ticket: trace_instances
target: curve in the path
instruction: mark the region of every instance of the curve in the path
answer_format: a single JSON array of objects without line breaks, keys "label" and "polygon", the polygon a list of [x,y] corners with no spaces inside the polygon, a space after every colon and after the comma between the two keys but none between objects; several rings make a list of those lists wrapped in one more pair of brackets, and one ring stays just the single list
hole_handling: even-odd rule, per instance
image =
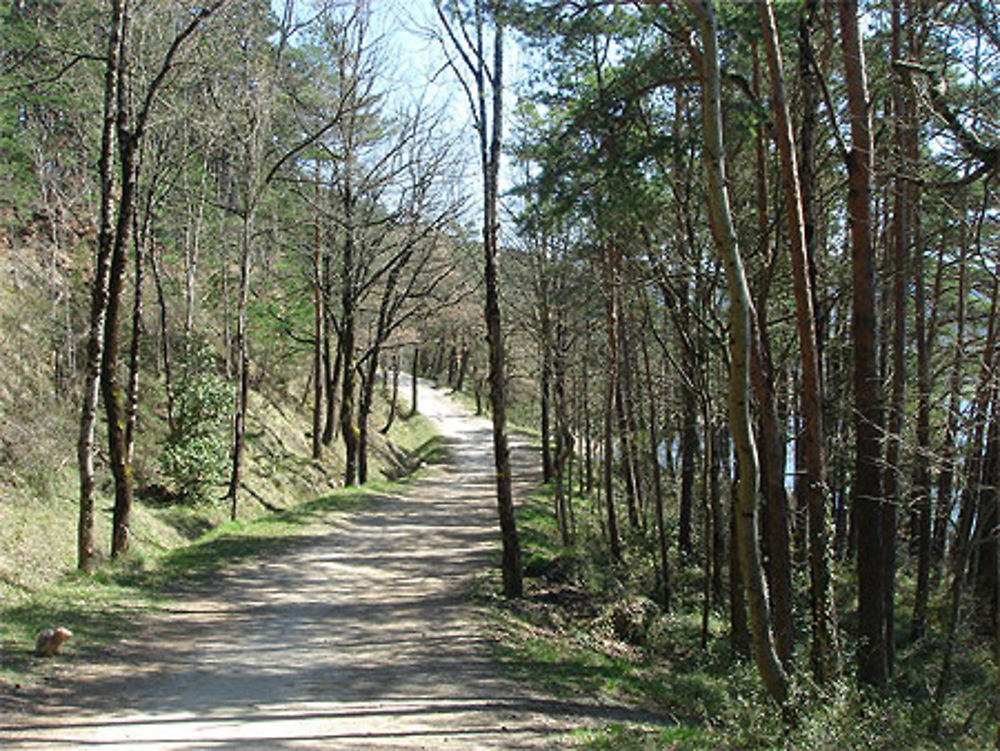
[{"label": "curve in the path", "polygon": [[0,722],[0,747],[15,749],[109,748],[142,751],[278,749],[546,749],[565,747],[567,731],[602,720],[599,707],[539,698],[501,673],[465,602],[470,576],[486,567],[497,542],[489,424],[468,415],[438,391],[421,387],[419,409],[437,423],[448,445],[448,459],[398,496],[384,498],[366,510],[351,514],[332,530],[293,544],[283,553],[229,571],[213,586],[143,629],[143,644],[125,641],[108,664],[69,673],[47,700],[13,722]]}]

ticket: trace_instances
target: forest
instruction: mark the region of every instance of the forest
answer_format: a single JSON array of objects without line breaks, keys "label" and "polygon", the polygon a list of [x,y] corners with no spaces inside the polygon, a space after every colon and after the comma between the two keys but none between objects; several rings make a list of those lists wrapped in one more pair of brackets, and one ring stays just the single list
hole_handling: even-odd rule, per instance
[{"label": "forest", "polygon": [[[326,493],[377,486],[419,465],[418,376],[488,419],[495,567],[475,593],[501,631],[499,653],[516,679],[584,693],[606,671],[604,690],[672,719],[668,729],[609,726],[588,736],[586,748],[1000,749],[1000,9],[987,0],[432,0],[409,4],[341,0],[8,0],[0,10],[0,636],[5,653],[36,624],[17,614],[70,586],[133,578],[157,556],[214,528],[269,516]],[[0,664],[0,695],[34,668]],[[531,470],[511,461],[511,443],[531,443]]]}]

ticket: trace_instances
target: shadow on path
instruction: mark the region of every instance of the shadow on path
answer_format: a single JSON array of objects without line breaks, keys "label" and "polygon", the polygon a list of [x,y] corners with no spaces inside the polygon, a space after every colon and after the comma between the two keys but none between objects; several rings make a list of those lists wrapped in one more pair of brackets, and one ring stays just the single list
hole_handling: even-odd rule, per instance
[{"label": "shadow on path", "polygon": [[568,730],[614,721],[654,719],[629,710],[537,696],[502,673],[465,602],[471,577],[493,563],[497,550],[490,425],[471,417],[439,393],[424,387],[420,394],[421,411],[435,421],[445,437],[448,458],[397,496],[386,496],[319,535],[298,539],[276,554],[222,572],[164,614],[138,626],[100,662],[67,666],[59,682],[26,713],[0,722],[0,744],[6,749],[83,748],[146,749],[420,749],[532,749],[565,747]]}]

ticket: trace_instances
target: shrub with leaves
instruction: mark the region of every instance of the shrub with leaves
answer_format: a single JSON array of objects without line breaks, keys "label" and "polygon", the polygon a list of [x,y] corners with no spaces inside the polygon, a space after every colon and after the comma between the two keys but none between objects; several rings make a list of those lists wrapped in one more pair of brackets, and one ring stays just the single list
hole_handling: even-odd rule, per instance
[{"label": "shrub with leaves", "polygon": [[176,387],[174,411],[174,426],[168,438],[161,462],[163,473],[176,485],[178,498],[185,503],[196,503],[207,499],[213,487],[221,483],[227,467],[228,445],[226,438],[228,410],[231,399],[230,390],[226,382],[212,371],[210,352],[196,351],[185,365],[182,375]]}]

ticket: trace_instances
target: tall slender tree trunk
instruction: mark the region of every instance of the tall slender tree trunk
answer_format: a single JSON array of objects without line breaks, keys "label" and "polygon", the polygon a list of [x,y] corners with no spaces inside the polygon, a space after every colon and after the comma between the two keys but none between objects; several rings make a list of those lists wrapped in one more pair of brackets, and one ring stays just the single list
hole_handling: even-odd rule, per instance
[{"label": "tall slender tree trunk", "polygon": [[418,374],[420,355],[420,346],[414,346],[412,359],[411,372],[411,392],[410,417],[418,413]]},{"label": "tall slender tree trunk", "polygon": [[344,486],[354,486],[357,482],[358,432],[355,422],[354,407],[356,375],[355,350],[355,301],[353,288],[354,244],[352,232],[349,228],[345,245],[342,271],[341,328],[339,342],[340,355],[342,359],[341,376],[340,426],[345,448]]},{"label": "tall slender tree trunk", "polygon": [[788,680],[774,647],[770,631],[770,612],[758,545],[757,524],[758,466],[750,415],[750,366],[752,331],[752,305],[733,224],[726,181],[722,126],[721,78],[715,10],[711,0],[685,0],[686,5],[696,17],[701,41],[702,119],[705,138],[703,146],[712,234],[726,272],[729,302],[730,338],[730,379],[728,401],[730,425],[738,465],[736,529],[742,573],[748,599],[755,661],[768,692],[780,705],[785,702],[788,692]]},{"label": "tall slender tree trunk", "polygon": [[[493,16],[493,58],[490,70],[486,59],[484,3],[477,0],[474,11],[475,26],[471,52],[475,59],[466,58],[475,81],[475,101],[483,191],[484,292],[485,296],[484,316],[487,335],[489,371],[488,375],[498,512],[502,546],[501,564],[504,595],[509,598],[520,598],[523,593],[522,567],[513,500],[510,456],[506,430],[506,373],[497,263],[499,226],[498,210],[499,192],[498,180],[502,147],[503,123],[503,102],[504,28],[502,19]],[[451,29],[442,10],[438,7],[439,18]],[[487,86],[491,94],[489,106],[487,102]]]},{"label": "tall slender tree trunk", "polygon": [[962,387],[965,358],[965,324],[966,314],[968,221],[967,208],[963,200],[960,204],[961,221],[958,254],[958,287],[956,293],[957,306],[955,339],[949,376],[949,397],[945,431],[940,449],[942,466],[937,482],[937,508],[932,535],[932,552],[937,566],[944,558],[950,515],[954,507],[954,481],[956,469],[956,445],[962,395]]},{"label": "tall slender tree trunk", "polygon": [[[907,185],[912,194],[913,238],[914,323],[917,352],[917,399],[918,403],[916,433],[917,453],[913,474],[912,506],[915,511],[915,530],[917,561],[917,580],[914,605],[911,621],[911,639],[918,640],[924,635],[929,599],[932,562],[932,531],[931,476],[930,472],[931,438],[932,385],[930,365],[932,337],[927,330],[924,272],[924,246],[920,218],[921,199],[919,186]],[[912,99],[907,106],[906,167],[909,174],[916,174],[919,158]],[[936,325],[936,315],[933,311],[930,318],[932,332]],[[937,311],[937,297],[933,307]]]},{"label": "tall slender tree trunk", "polygon": [[[590,396],[587,358],[584,354],[581,365],[582,392],[581,397],[583,417],[584,447],[585,451],[584,462],[584,473],[585,477],[584,486],[585,493],[589,494],[593,491],[594,485],[591,415],[590,406]],[[587,336],[588,344],[590,331],[588,326]]]},{"label": "tall slender tree trunk", "polygon": [[[697,396],[692,385],[694,381],[690,380],[682,385],[682,417],[680,455],[680,473],[681,477],[678,530],[678,551],[683,559],[690,558],[692,554],[692,520],[695,472],[695,465],[698,446],[697,417],[698,413]],[[694,375],[694,353],[684,349],[684,365],[688,370],[689,377]]]},{"label": "tall slender tree trunk", "polygon": [[391,359],[391,369],[392,373],[391,390],[391,394],[389,408],[389,414],[385,425],[379,432],[384,435],[387,434],[394,422],[398,409],[399,379],[400,370],[398,354],[393,352]]},{"label": "tall slender tree trunk", "polygon": [[752,337],[750,368],[753,390],[757,398],[760,439],[759,453],[761,488],[764,499],[767,580],[777,653],[786,672],[793,668],[794,628],[792,613],[791,561],[788,494],[784,484],[785,451],[778,418],[769,343],[755,312],[750,310]]},{"label": "tall slender tree trunk", "polygon": [[[324,353],[325,409],[323,436],[322,440],[325,446],[330,446],[337,431],[338,420],[337,407],[337,390],[341,383],[341,376],[343,352],[338,331],[335,338],[330,331],[335,328],[332,324],[332,318],[330,314],[330,296],[325,294],[324,308],[328,311],[324,325]],[[331,338],[335,343],[335,353],[331,359]]]},{"label": "tall slender tree trunk", "polygon": [[730,645],[735,655],[746,656],[750,654],[750,641],[747,620],[746,600],[737,541],[736,508],[736,500],[735,495],[731,497],[730,509],[729,574],[730,606],[729,612],[730,618]]},{"label": "tall slender tree trunk", "polygon": [[233,360],[235,368],[235,398],[232,427],[231,464],[230,480],[226,498],[230,504],[230,518],[237,519],[239,490],[242,482],[243,456],[245,448],[245,435],[249,393],[249,356],[247,342],[247,309],[249,298],[251,267],[251,249],[254,206],[248,196],[244,209],[241,226],[240,255],[240,279],[238,291]]},{"label": "tall slender tree trunk", "polygon": [[570,498],[572,491],[571,477],[567,484],[566,477],[566,464],[573,452],[574,442],[569,423],[566,389],[566,328],[560,312],[555,323],[553,362],[553,397],[556,421],[555,442],[555,452],[553,458],[553,473],[557,511],[557,519],[562,545],[569,545],[572,540],[570,518]]},{"label": "tall slender tree trunk", "polygon": [[368,480],[368,451],[369,419],[373,403],[377,371],[378,357],[377,353],[369,358],[365,364],[361,381],[358,414],[358,484],[365,484]]},{"label": "tall slender tree trunk", "polygon": [[629,525],[632,530],[638,530],[640,526],[635,478],[633,473],[632,448],[624,402],[623,387],[625,363],[620,361],[618,367],[618,372],[621,377],[616,379],[615,398],[615,413],[617,418],[619,446],[621,455],[620,462],[620,469],[625,487],[626,506],[628,515]]},{"label": "tall slender tree trunk", "polygon": [[[321,458],[323,446],[324,388],[323,366],[324,354],[324,326],[325,312],[323,306],[323,251],[321,215],[317,207],[314,230],[312,266],[313,270],[313,334],[314,338],[312,372],[313,388],[312,433],[311,439],[312,457],[317,460]],[[317,157],[315,168],[315,193],[318,208],[321,197],[321,164]]]},{"label": "tall slender tree trunk", "polygon": [[[790,525],[790,511],[784,477],[786,461],[785,440],[780,424],[770,344],[766,327],[766,302],[770,282],[766,277],[758,292],[757,312],[751,311],[751,351],[750,374],[753,391],[757,401],[758,455],[761,490],[763,498],[763,558],[773,621],[776,650],[785,671],[793,667],[794,631],[792,612]],[[769,243],[770,228],[765,134],[761,128],[756,139],[756,184],[758,255],[764,260],[774,255]],[[755,47],[753,57],[753,89],[759,93],[761,87],[759,57]]]},{"label": "tall slender tree trunk", "polygon": [[619,306],[622,313],[619,318],[620,339],[622,404],[625,422],[623,446],[625,450],[623,460],[627,465],[633,488],[634,502],[636,521],[639,529],[645,528],[643,492],[643,485],[638,437],[638,417],[636,411],[636,392],[632,375],[635,368],[635,361],[632,355],[632,350],[628,311],[624,301],[620,301]]},{"label": "tall slender tree trunk", "polygon": [[[892,185],[891,265],[892,271],[892,285],[891,396],[888,414],[882,516],[883,594],[885,601],[885,636],[887,671],[892,675],[895,659],[895,609],[896,541],[898,522],[898,510],[902,504],[902,435],[906,403],[906,306],[910,282],[908,258],[910,239],[910,194],[906,160],[906,113],[908,106],[903,81],[895,80],[893,87],[894,168],[896,172]],[[892,0],[892,55],[895,60],[902,59],[902,13],[900,0]]]},{"label": "tall slender tree trunk", "polygon": [[190,231],[186,233],[185,254],[184,330],[185,341],[188,345],[195,326],[195,315],[197,307],[197,273],[199,258],[201,231],[203,224],[208,171],[207,166],[203,164],[199,178],[199,186],[197,202],[197,207],[192,206],[189,199],[187,207]]},{"label": "tall slender tree trunk", "polygon": [[164,386],[166,394],[166,402],[168,426],[172,432],[175,428],[175,401],[173,381],[173,363],[169,338],[168,311],[161,273],[155,243],[152,239],[149,248],[149,264],[156,292],[160,333],[160,347],[163,364]]},{"label": "tall slender tree trunk", "polygon": [[[837,632],[833,604],[829,561],[826,486],[825,439],[822,390],[814,295],[810,270],[807,228],[794,133],[788,111],[781,54],[772,0],[765,0],[759,5],[771,84],[772,106],[774,112],[790,245],[800,349],[802,356],[802,379],[799,410],[804,423],[800,443],[805,474],[802,484],[806,497],[800,499],[808,509],[810,587],[812,624],[811,660],[814,674],[821,684],[833,677],[837,667]],[[809,20],[803,19],[807,33]]]},{"label": "tall slender tree trunk", "polygon": [[125,79],[129,17],[127,4],[122,20],[122,34],[119,81],[116,93],[117,99],[116,125],[119,156],[120,189],[114,239],[111,252],[106,313],[104,323],[101,369],[101,392],[107,423],[109,463],[114,480],[115,496],[112,517],[111,556],[117,557],[126,553],[130,546],[133,492],[132,471],[127,442],[126,394],[120,381],[119,367],[121,338],[122,301],[131,237],[137,202],[138,152],[143,136],[144,119],[148,109],[136,116],[129,101],[130,94]]},{"label": "tall slender tree trunk", "polygon": [[671,579],[668,550],[668,541],[664,510],[664,503],[661,470],[659,458],[659,445],[660,441],[654,384],[650,364],[647,342],[645,336],[640,339],[647,393],[649,446],[651,459],[652,484],[661,580],[661,605],[665,611],[669,611],[671,606]]},{"label": "tall slender tree trunk", "polygon": [[134,216],[134,256],[133,303],[131,323],[131,338],[129,348],[128,383],[126,405],[125,447],[127,460],[130,464],[133,460],[138,406],[139,384],[140,349],[143,332],[142,314],[144,274],[144,244],[150,235],[149,220],[150,211],[147,205],[143,232],[139,231],[138,218]]},{"label": "tall slender tree trunk", "polygon": [[618,355],[617,336],[617,296],[615,288],[618,282],[617,251],[613,242],[605,242],[605,260],[607,265],[605,279],[606,334],[607,338],[607,364],[606,389],[604,405],[603,438],[603,486],[607,517],[607,528],[612,559],[617,562],[621,560],[621,551],[615,504],[614,477],[613,432],[615,397],[617,386]]},{"label": "tall slender tree trunk", "polygon": [[[130,545],[132,498],[132,472],[126,444],[126,396],[119,379],[118,368],[120,353],[121,300],[127,261],[126,249],[130,234],[131,211],[120,208],[110,267],[107,310],[105,319],[101,374],[101,392],[108,424],[109,462],[114,479],[115,497],[112,519],[112,558],[127,553]],[[134,185],[131,180],[123,180],[121,202],[122,206],[129,205],[134,212]],[[125,167],[123,155],[123,176]]]},{"label": "tall slender tree trunk", "polygon": [[719,476],[721,472],[721,458],[716,452],[716,429],[706,402],[703,406],[703,419],[705,427],[705,448],[702,467],[703,507],[703,537],[705,549],[703,560],[701,629],[700,634],[700,644],[702,651],[708,648],[709,618],[713,597],[716,593],[713,574],[715,568],[714,563],[720,556],[720,538],[717,532],[718,515],[715,511],[719,504]]},{"label": "tall slender tree trunk", "polygon": [[852,334],[854,358],[855,426],[854,510],[858,539],[858,581],[859,615],[858,678],[861,683],[881,688],[887,685],[888,669],[886,649],[885,586],[882,546],[882,506],[884,502],[881,471],[882,400],[877,365],[874,249],[871,236],[873,151],[866,69],[859,29],[860,11],[857,0],[838,0],[839,16],[852,140],[847,160],[848,176],[848,223],[850,232],[853,281],[853,305]]},{"label": "tall slender tree trunk", "polygon": [[[541,322],[541,354],[542,364],[540,378],[540,421],[542,450],[541,455],[542,463],[543,483],[551,483],[553,476],[553,466],[551,446],[551,413],[552,371],[553,367],[551,350],[553,346],[552,326],[548,308],[547,300],[543,298],[539,303]],[[539,296],[547,295],[547,286],[542,281],[539,285]],[[545,275],[544,268],[538,272]]]},{"label": "tall slender tree trunk", "polygon": [[462,392],[467,373],[470,354],[468,346],[463,342],[459,352],[459,364],[458,371],[454,388],[456,392]]},{"label": "tall slender tree trunk", "polygon": [[990,418],[990,409],[996,409],[997,389],[993,376],[996,365],[997,319],[1000,296],[1000,281],[995,276],[992,285],[990,312],[977,385],[972,408],[972,436],[967,446],[968,453],[965,468],[965,479],[956,531],[953,540],[951,554],[951,580],[948,593],[945,634],[941,668],[935,690],[935,701],[940,712],[951,678],[956,637],[961,611],[961,601],[972,551],[972,531],[977,508],[981,501],[981,487],[984,478],[990,474],[990,465],[997,462],[1000,420]]},{"label": "tall slender tree trunk", "polygon": [[93,444],[100,385],[104,325],[107,309],[110,262],[113,242],[114,170],[114,153],[117,93],[120,85],[120,64],[125,0],[112,0],[104,85],[102,136],[98,168],[101,190],[100,214],[94,276],[91,286],[91,301],[83,402],[77,446],[80,492],[77,546],[77,564],[80,571],[91,572],[96,568],[98,557],[94,541],[94,485]]}]

